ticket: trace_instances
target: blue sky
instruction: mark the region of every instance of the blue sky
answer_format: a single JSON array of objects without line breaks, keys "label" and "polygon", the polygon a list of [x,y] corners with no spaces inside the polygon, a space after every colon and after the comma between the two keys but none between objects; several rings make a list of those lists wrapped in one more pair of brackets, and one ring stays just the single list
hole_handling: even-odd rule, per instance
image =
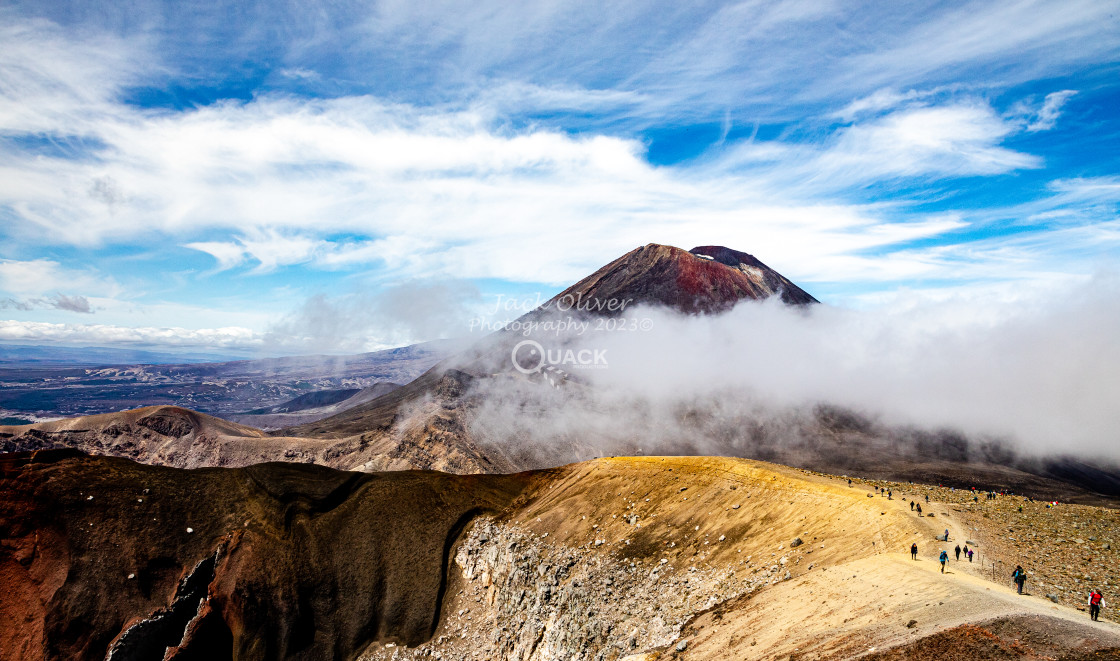
[{"label": "blue sky", "polygon": [[496,296],[548,295],[644,242],[723,245],[751,252],[829,304],[859,308],[904,296],[1024,297],[1039,287],[1074,286],[1115,268],[1120,249],[1120,6],[1105,2],[843,3],[821,2],[314,2],[37,2],[5,2],[0,13],[0,340],[219,349],[261,353],[366,350],[459,333],[471,317],[491,315]]}]

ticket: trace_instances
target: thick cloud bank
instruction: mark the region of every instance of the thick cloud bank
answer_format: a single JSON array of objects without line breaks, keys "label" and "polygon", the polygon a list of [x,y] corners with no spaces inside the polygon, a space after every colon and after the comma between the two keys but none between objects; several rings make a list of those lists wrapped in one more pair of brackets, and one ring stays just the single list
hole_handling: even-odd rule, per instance
[{"label": "thick cloud bank", "polygon": [[852,409],[877,425],[902,429],[955,430],[975,440],[995,439],[1025,454],[1071,454],[1120,460],[1120,277],[1102,276],[1061,291],[1035,291],[1031,297],[924,299],[918,296],[863,311],[831,307],[791,308],[775,301],[742,304],[718,316],[683,316],[666,310],[630,309],[624,318],[642,320],[649,329],[583,333],[559,338],[534,335],[547,350],[563,347],[601,351],[607,366],[557,365],[589,385],[545,394],[516,379],[493,380],[483,388],[476,426],[486,437],[596,443],[596,439],[637,439],[652,451],[667,451],[687,441],[698,452],[727,451],[760,438],[760,429],[770,427],[770,439],[794,433],[818,405]]}]

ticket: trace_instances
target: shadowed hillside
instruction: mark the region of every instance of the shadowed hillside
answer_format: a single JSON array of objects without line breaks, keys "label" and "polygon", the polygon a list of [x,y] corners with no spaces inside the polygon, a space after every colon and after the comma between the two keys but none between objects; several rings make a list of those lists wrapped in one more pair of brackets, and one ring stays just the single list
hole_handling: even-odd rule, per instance
[{"label": "shadowed hillside", "polygon": [[[0,457],[0,591],[0,655],[5,659],[420,659],[519,661],[678,658],[721,659],[855,658],[871,651],[897,648],[902,656],[946,649],[945,638],[982,630],[1009,646],[1018,632],[1047,638],[1049,654],[1089,653],[1120,645],[1120,629],[1036,596],[1018,596],[1002,581],[989,583],[984,565],[955,562],[944,575],[937,571],[935,534],[949,527],[952,543],[966,538],[988,557],[1014,562],[989,546],[1000,528],[949,517],[916,517],[905,504],[920,494],[895,492],[893,500],[842,480],[749,461],[718,458],[642,457],[604,459],[527,474],[462,476],[412,471],[365,474],[277,463],[234,469],[179,470],[59,450]],[[1004,659],[996,643],[970,649],[975,660]],[[1086,507],[1079,516],[1108,524],[1109,513]],[[905,553],[912,541],[921,547],[918,561]]]}]

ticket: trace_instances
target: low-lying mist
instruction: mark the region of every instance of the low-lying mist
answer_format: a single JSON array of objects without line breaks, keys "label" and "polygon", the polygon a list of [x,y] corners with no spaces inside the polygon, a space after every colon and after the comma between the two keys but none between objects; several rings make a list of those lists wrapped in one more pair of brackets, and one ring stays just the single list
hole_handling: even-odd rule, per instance
[{"label": "low-lying mist", "polygon": [[[1005,449],[1024,455],[1072,455],[1118,462],[1120,456],[1120,277],[1101,276],[1065,290],[1041,290],[1025,298],[914,297],[856,311],[829,306],[791,307],[776,301],[744,302],[724,314],[696,317],[645,307],[627,309],[620,319],[644,321],[649,330],[626,330],[553,333],[539,330],[530,336],[546,350],[599,351],[606,365],[555,365],[571,374],[573,381],[553,389],[514,375],[476,382],[472,430],[479,438],[511,448],[525,445],[556,459],[583,459],[590,455],[640,451],[647,453],[736,453],[764,458],[771,452],[796,446],[820,453],[832,451],[822,440],[819,427],[881,436],[887,428],[892,445],[921,446],[936,453],[987,454],[979,458],[999,462]],[[507,332],[510,346],[522,337]]]}]

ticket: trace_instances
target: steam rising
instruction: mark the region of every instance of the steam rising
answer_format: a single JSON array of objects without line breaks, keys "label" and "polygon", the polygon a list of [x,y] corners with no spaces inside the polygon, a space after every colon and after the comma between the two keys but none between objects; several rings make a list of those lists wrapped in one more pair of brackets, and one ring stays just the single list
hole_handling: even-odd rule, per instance
[{"label": "steam rising", "polygon": [[1070,454],[1120,461],[1120,277],[1100,276],[1069,292],[1032,292],[1030,298],[986,300],[960,298],[933,300],[917,297],[869,310],[850,310],[822,305],[796,309],[772,300],[762,303],[744,302],[721,316],[686,316],[662,309],[629,309],[624,317],[651,320],[650,331],[589,332],[536,338],[545,348],[606,349],[607,369],[583,369],[561,364],[579,382],[556,390],[512,376],[479,380],[472,432],[508,450],[529,442],[563,460],[623,451],[767,454],[767,449],[818,443],[810,438],[823,404],[856,412],[855,430],[871,425],[909,432],[908,443],[936,429],[950,446],[963,434],[973,441],[970,452],[994,452],[984,459],[999,461],[991,440],[1029,455]]},{"label": "steam rising", "polygon": [[441,282],[421,281],[407,281],[374,293],[359,293],[333,298],[320,294],[309,297],[302,306],[273,325],[264,338],[265,347],[281,352],[306,351],[330,353],[368,351],[404,345],[426,340],[448,338],[448,329],[458,328],[462,319],[469,316],[471,303],[480,299],[479,291],[467,282],[446,280]]}]

